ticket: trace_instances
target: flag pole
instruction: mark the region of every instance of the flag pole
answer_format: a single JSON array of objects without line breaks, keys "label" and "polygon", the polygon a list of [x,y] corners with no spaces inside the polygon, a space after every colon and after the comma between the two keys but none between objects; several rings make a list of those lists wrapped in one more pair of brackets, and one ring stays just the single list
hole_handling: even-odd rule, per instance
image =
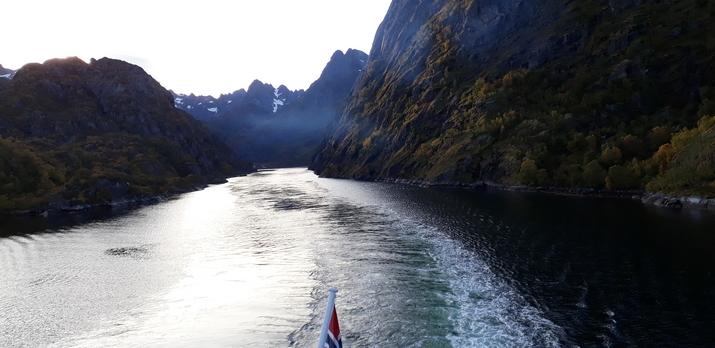
[{"label": "flag pole", "polygon": [[326,307],[325,315],[321,330],[318,344],[317,348],[323,348],[326,342],[329,323],[332,317],[332,313],[335,306],[335,302],[336,294],[338,290],[335,288],[329,288],[328,291],[328,299]]}]

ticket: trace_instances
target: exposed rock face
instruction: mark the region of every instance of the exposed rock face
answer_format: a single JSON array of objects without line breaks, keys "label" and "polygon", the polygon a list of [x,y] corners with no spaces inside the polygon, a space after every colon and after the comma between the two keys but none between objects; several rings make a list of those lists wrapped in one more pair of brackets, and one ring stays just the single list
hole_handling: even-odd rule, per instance
[{"label": "exposed rock face", "polygon": [[0,171],[4,186],[0,187],[0,210],[39,208],[53,204],[62,205],[99,204],[185,190],[224,178],[250,169],[246,163],[238,161],[230,150],[213,136],[199,123],[183,112],[174,108],[172,95],[139,67],[120,61],[105,58],[86,63],[76,58],[50,60],[42,64],[28,64],[17,72],[16,76],[0,89]]},{"label": "exposed rock face", "polygon": [[675,209],[690,208],[715,211],[715,198],[707,198],[692,196],[677,197],[660,194],[647,194],[640,199],[644,203],[667,208]]},{"label": "exposed rock face", "polygon": [[305,94],[301,99],[299,104],[294,106],[293,109],[301,108],[306,109],[313,107],[325,107],[331,110],[342,108],[358,77],[362,72],[367,62],[368,55],[360,50],[349,49],[344,53],[338,50],[334,53],[318,79],[309,87]]},{"label": "exposed rock face", "polygon": [[368,179],[398,178],[430,182],[474,183],[483,181],[510,185],[605,188],[615,190],[639,189],[664,171],[652,157],[677,129],[694,126],[700,117],[715,113],[714,67],[713,42],[707,33],[715,28],[714,3],[694,0],[641,1],[483,0],[394,0],[378,31],[365,72],[359,79],[339,122],[311,166],[319,175]]},{"label": "exposed rock face", "polygon": [[330,125],[336,122],[357,79],[362,73],[368,58],[367,54],[358,50],[349,49],[344,54],[341,50],[335,52],[321,74],[320,78],[313,83],[304,94],[288,105],[262,130],[270,136],[258,140],[256,151],[266,151],[264,155],[267,163],[273,166],[302,166],[309,165],[328,133]]},{"label": "exposed rock face", "polygon": [[252,83],[247,90],[240,90],[218,98],[176,95],[176,105],[204,122],[244,158],[264,166],[289,166],[308,165],[326,134],[329,124],[336,121],[357,78],[362,72],[367,60],[367,55],[360,51],[350,49],[346,52],[336,51],[318,79],[306,90],[291,91],[284,84],[276,88],[269,84],[265,84],[257,80]]}]

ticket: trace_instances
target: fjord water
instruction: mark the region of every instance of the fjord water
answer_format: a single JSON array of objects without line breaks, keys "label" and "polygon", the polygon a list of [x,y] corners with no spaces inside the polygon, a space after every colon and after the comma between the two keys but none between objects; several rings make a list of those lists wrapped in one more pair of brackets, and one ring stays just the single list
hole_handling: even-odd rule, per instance
[{"label": "fjord water", "polygon": [[391,346],[438,347],[457,346],[662,345],[707,345],[714,340],[715,301],[710,298],[715,289],[711,267],[715,258],[714,216],[706,213],[678,212],[643,206],[636,201],[563,197],[535,194],[428,189],[389,184],[320,179],[306,169],[286,169],[256,173],[161,203],[102,219],[55,227],[43,221],[6,220],[0,224],[0,346],[68,346],[91,347],[134,346],[310,346],[315,343],[328,286],[339,287],[337,306],[346,347]]}]

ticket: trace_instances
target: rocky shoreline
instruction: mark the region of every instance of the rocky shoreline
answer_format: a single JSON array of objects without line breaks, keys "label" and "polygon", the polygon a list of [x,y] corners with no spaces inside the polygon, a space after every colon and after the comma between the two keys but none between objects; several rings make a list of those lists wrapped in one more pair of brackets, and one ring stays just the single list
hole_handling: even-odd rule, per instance
[{"label": "rocky shoreline", "polygon": [[661,207],[676,209],[701,209],[715,211],[715,197],[706,198],[695,196],[673,196],[660,193],[644,193],[641,198],[641,200],[644,204],[648,204]]},{"label": "rocky shoreline", "polygon": [[362,180],[393,183],[421,187],[437,187],[476,190],[495,190],[517,192],[534,192],[559,195],[582,197],[587,197],[622,198],[640,200],[643,204],[672,209],[694,209],[715,211],[715,197],[681,196],[677,196],[660,193],[651,193],[637,190],[623,191],[617,191],[601,190],[590,188],[535,187],[506,185],[497,183],[484,181],[467,184],[455,182],[431,182],[420,180],[385,178],[371,180],[369,179],[360,179]]},{"label": "rocky shoreline", "polygon": [[72,204],[68,202],[51,202],[46,206],[41,208],[0,212],[0,216],[33,216],[46,218],[50,216],[54,216],[60,214],[70,214],[81,213],[96,209],[111,209],[130,206],[140,206],[157,203],[169,199],[174,196],[180,194],[195,191],[193,190],[185,191],[146,197],[140,197],[128,199],[124,199],[110,202],[93,204]]}]

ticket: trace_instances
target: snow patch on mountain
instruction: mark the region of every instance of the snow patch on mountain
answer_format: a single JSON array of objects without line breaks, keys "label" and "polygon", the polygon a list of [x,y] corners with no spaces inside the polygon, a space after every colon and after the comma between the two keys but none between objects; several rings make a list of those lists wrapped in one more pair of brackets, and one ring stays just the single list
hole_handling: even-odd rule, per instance
[{"label": "snow patch on mountain", "polygon": [[285,105],[285,98],[281,99],[282,93],[280,93],[278,89],[274,89],[273,109],[273,113],[275,113],[278,111],[279,107]]},{"label": "snow patch on mountain", "polygon": [[273,102],[273,113],[276,113],[278,110],[279,106],[283,106],[284,105],[284,101],[279,99],[274,99]]}]

